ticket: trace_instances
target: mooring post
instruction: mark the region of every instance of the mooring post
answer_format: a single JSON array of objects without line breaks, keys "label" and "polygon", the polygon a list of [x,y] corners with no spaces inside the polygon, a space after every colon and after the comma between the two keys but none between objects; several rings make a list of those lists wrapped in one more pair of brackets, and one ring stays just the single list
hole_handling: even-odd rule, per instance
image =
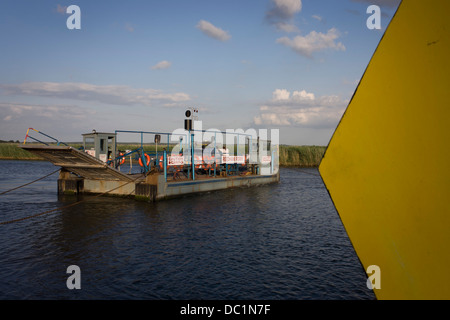
[{"label": "mooring post", "polygon": [[163,160],[164,170],[164,174],[165,180],[167,183],[167,152],[164,148],[164,156]]},{"label": "mooring post", "polygon": [[79,178],[68,171],[62,168],[61,168],[57,182],[58,186],[58,194],[78,194],[82,192],[83,191],[84,183],[84,179],[80,178]]},{"label": "mooring post", "polygon": [[195,180],[195,160],[194,155],[195,151],[194,144],[194,134],[191,133],[191,154],[192,172],[192,180]]}]

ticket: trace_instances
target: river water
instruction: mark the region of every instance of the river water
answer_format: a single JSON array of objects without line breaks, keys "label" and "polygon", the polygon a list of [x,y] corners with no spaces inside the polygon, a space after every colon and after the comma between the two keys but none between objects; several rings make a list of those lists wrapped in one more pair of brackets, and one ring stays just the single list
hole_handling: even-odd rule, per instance
[{"label": "river water", "polygon": [[[154,203],[138,202],[131,199],[85,196],[57,196],[57,173],[38,182],[0,196],[0,223],[63,207],[81,200],[79,204],[23,221],[0,225],[0,299],[62,299],[231,300],[302,300],[319,299],[324,300],[375,299],[373,292],[366,287],[366,276],[324,185],[317,169],[281,168],[280,183],[257,187],[225,190]],[[0,193],[43,176],[57,169],[51,163],[36,161],[0,161]],[[71,264],[79,267],[81,289],[69,290],[65,281],[72,275],[66,271]]]}]

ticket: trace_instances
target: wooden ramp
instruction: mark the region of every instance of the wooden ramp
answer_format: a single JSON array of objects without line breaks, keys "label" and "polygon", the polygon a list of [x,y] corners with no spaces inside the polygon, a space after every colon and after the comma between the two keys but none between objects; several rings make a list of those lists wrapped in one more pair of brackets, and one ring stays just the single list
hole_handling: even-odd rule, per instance
[{"label": "wooden ramp", "polygon": [[80,176],[92,180],[127,181],[132,181],[133,177],[123,173],[109,166],[102,161],[97,159],[82,151],[66,146],[54,146],[32,145],[19,145],[19,147],[30,152],[35,154],[57,166],[59,166],[68,171],[76,174]]}]

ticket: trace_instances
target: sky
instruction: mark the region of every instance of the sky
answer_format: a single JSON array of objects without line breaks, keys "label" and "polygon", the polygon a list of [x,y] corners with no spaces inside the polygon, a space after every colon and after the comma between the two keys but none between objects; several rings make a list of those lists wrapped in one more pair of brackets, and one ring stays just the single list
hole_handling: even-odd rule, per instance
[{"label": "sky", "polygon": [[[81,134],[95,130],[105,132],[125,130],[172,132],[184,126],[185,112],[190,107],[196,108],[204,129],[279,129],[280,144],[299,145],[327,145],[333,134],[365,70],[401,0],[210,0],[52,1],[1,0],[0,8],[0,140],[24,140],[27,129],[31,127],[55,137],[61,141],[82,141]],[[374,13],[366,11],[371,4],[381,8],[381,29],[369,29],[366,22]],[[72,21],[74,12],[66,10],[71,4],[80,7],[80,19]],[[80,29],[68,29],[68,21],[79,22]]]}]

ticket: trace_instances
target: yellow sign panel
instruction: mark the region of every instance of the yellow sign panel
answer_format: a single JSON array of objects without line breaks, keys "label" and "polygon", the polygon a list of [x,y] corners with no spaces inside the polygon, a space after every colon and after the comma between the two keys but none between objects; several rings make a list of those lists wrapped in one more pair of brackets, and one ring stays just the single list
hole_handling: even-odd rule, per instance
[{"label": "yellow sign panel", "polygon": [[436,1],[405,0],[401,3],[367,68],[329,145],[319,168],[322,177],[354,247],[365,270],[372,266],[377,266],[380,273],[378,287],[372,287],[378,299],[450,299],[450,81],[450,0]]}]

